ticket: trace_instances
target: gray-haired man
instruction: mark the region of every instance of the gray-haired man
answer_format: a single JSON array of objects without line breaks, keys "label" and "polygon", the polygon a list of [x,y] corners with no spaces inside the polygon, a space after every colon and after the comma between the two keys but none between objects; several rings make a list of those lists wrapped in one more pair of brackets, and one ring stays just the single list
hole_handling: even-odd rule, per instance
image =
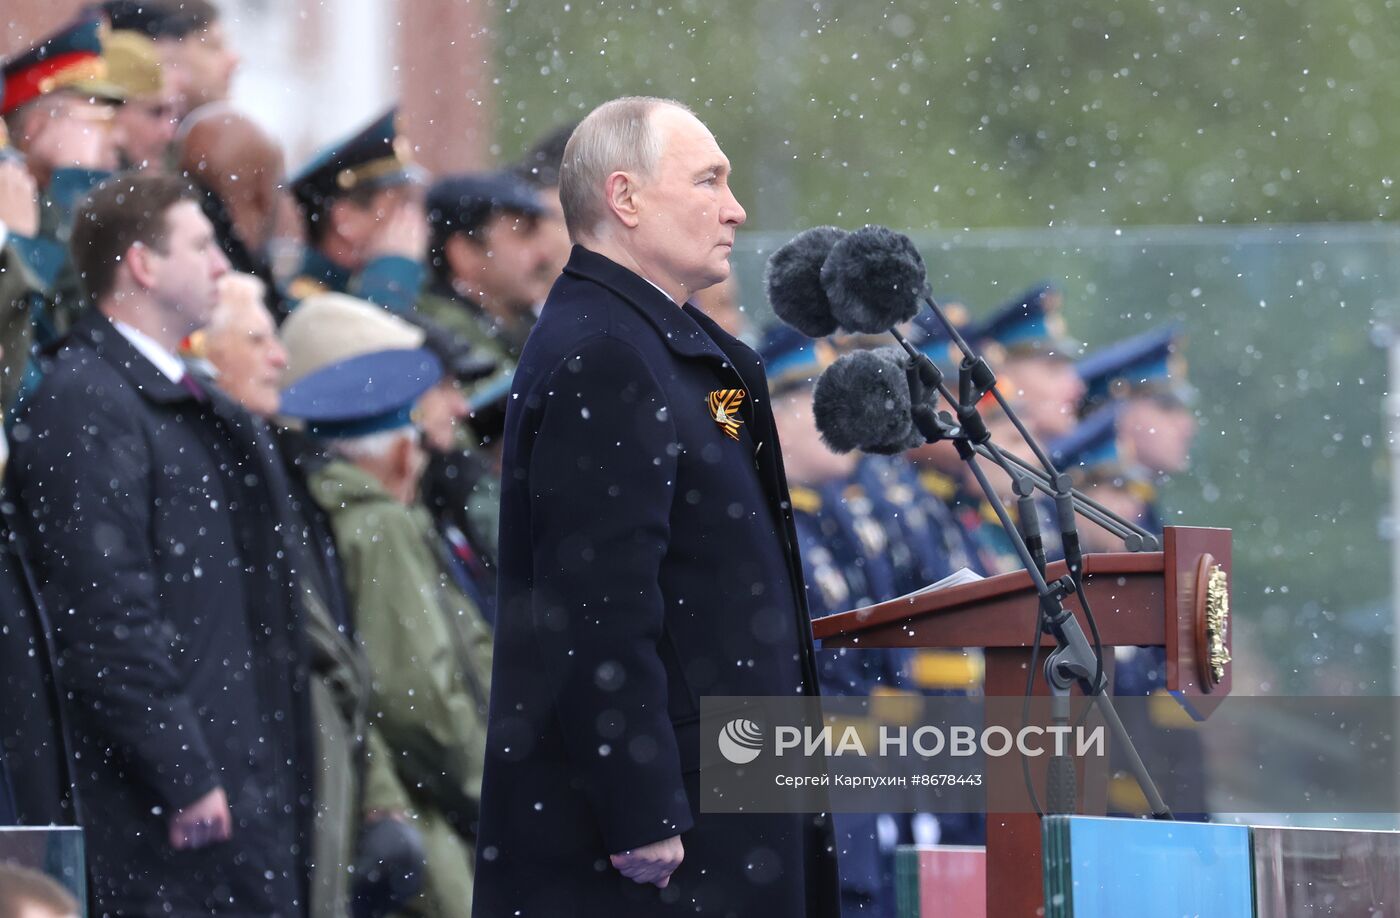
[{"label": "gray-haired man", "polygon": [[812,647],[789,501],[762,366],[756,354],[686,302],[698,291],[727,278],[734,232],[746,217],[728,186],[730,165],[711,133],[685,106],[665,100],[628,97],[602,105],[584,120],[568,142],[561,171],[561,199],[575,248],[528,341],[515,376],[504,438],[499,607],[478,864],[476,916],[764,915],[797,918],[838,913],[830,826],[803,815],[720,815],[699,813],[699,698],[704,695],[797,695],[817,693]]}]

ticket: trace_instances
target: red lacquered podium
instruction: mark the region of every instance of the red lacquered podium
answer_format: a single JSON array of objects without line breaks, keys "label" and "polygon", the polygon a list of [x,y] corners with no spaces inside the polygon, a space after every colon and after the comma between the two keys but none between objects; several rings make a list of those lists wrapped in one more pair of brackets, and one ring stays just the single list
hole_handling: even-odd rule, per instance
[{"label": "red lacquered podium", "polygon": [[[1200,717],[1208,715],[1212,702],[1229,694],[1231,685],[1228,594],[1231,565],[1230,530],[1167,526],[1160,552],[1092,554],[1084,558],[1084,586],[1107,654],[1111,646],[1158,646],[1166,649],[1169,690]],[[1037,602],[1029,575],[1021,571],[814,620],[813,635],[829,647],[983,648],[985,656],[985,693],[989,696],[1018,697],[1024,695]],[[1040,817],[1030,813],[989,813],[987,821],[987,914],[1001,918],[1044,915]],[[1022,781],[1019,763],[1011,771],[988,768],[989,787],[1002,780]],[[1074,596],[1065,601],[1088,634],[1088,625]],[[1062,562],[1048,565],[1047,581],[1068,573]],[[1037,677],[1037,692],[1045,692],[1044,679]],[[1035,779],[1043,788],[1043,763]],[[1042,646],[1053,650],[1053,641],[1046,636]]]}]

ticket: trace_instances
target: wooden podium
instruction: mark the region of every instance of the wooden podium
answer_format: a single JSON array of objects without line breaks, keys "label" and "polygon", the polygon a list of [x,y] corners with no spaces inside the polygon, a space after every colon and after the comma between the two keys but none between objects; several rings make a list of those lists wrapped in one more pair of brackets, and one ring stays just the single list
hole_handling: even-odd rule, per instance
[{"label": "wooden podium", "polygon": [[[1106,655],[1116,646],[1152,646],[1166,648],[1169,690],[1199,718],[1208,715],[1212,702],[1228,694],[1231,686],[1228,594],[1231,565],[1230,530],[1167,526],[1160,552],[1089,554],[1084,559],[1084,589],[1094,613]],[[1037,600],[1029,574],[1019,571],[912,597],[907,597],[814,620],[813,635],[828,647],[983,648],[985,656],[985,695],[1021,698],[1025,691]],[[987,813],[987,914],[999,918],[1020,918],[1044,914],[1040,818],[1032,813]],[[989,770],[988,782],[1022,779],[1018,764],[1011,773]],[[1065,601],[1088,635],[1089,629],[1075,596]],[[1067,574],[1063,561],[1048,566],[1047,581]],[[1046,693],[1044,679],[1037,675],[1037,693]],[[1042,646],[1053,650],[1053,639],[1042,637]],[[1043,763],[1038,768],[1037,783],[1043,782]]]}]

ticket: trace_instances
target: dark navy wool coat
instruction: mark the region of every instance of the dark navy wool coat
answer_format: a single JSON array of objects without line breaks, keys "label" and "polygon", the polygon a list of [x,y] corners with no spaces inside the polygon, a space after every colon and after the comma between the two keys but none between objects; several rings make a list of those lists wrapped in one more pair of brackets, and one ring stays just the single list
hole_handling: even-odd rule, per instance
[{"label": "dark navy wool coat", "polygon": [[[74,766],[97,914],[304,915],[312,727],[306,715],[300,616],[288,543],[285,478],[264,426],[215,390],[202,402],[151,364],[95,310],[77,322],[15,424],[6,482],[54,630],[58,679],[73,735]],[[225,789],[233,818],[232,838],[198,850],[174,851],[168,843],[167,816],[217,787]]]},{"label": "dark navy wool coat", "polygon": [[[499,607],[475,894],[475,918],[564,916],[835,916],[839,907],[830,823],[820,816],[700,814],[698,808],[699,749],[717,738],[698,735],[700,696],[817,694],[812,644],[790,507],[762,366],[756,354],[692,307],[678,307],[646,280],[594,252],[576,246],[524,350],[513,387],[504,440]],[[686,858],[666,890],[634,884],[610,866],[609,855],[680,833]],[[715,421],[710,394],[742,388],[738,428]]]}]

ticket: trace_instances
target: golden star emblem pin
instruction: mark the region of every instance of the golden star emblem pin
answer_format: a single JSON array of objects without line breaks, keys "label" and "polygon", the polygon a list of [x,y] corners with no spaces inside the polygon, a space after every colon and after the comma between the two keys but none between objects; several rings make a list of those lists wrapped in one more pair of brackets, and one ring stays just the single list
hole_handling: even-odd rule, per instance
[{"label": "golden star emblem pin", "polygon": [[708,398],[708,407],[713,420],[720,426],[729,437],[737,441],[739,437],[739,429],[743,422],[738,416],[738,410],[747,393],[742,389],[722,389],[711,392]]}]

